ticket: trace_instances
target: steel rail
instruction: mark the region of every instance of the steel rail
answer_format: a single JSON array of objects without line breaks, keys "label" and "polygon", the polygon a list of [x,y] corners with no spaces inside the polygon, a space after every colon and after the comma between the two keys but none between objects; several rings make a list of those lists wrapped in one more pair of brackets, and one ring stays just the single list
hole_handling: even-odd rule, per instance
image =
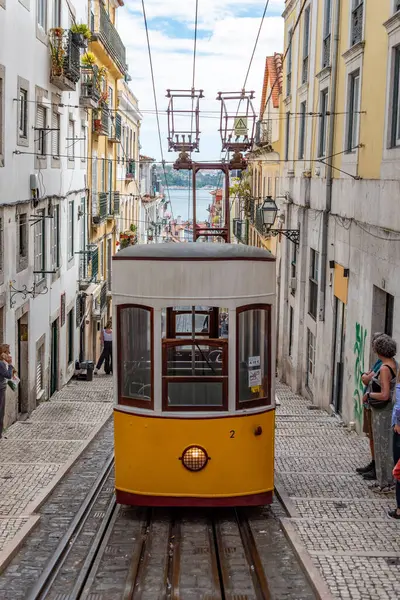
[{"label": "steel rail", "polygon": [[89,516],[92,509],[109,476],[114,465],[114,456],[112,453],[107,460],[101,472],[91,488],[79,510],[73,519],[67,531],[61,539],[52,557],[48,562],[39,578],[25,600],[42,600],[47,596],[61,568],[69,554],[73,546],[73,542],[77,537]]},{"label": "steel rail", "polygon": [[235,509],[235,515],[242,541],[243,546],[248,564],[249,564],[254,586],[255,592],[257,596],[257,600],[270,600],[271,598],[270,592],[268,584],[260,558],[247,516],[245,516],[243,510]]}]

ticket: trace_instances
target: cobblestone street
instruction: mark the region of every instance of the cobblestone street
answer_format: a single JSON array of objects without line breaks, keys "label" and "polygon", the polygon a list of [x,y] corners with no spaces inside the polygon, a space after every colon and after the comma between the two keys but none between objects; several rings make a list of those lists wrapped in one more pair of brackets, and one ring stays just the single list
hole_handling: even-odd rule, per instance
[{"label": "cobblestone street", "polygon": [[277,396],[281,403],[277,411],[276,467],[276,486],[291,517],[282,519],[287,534],[301,556],[305,557],[303,563],[309,562],[310,573],[315,566],[334,598],[357,600],[375,600],[400,598],[399,566],[400,562],[400,524],[386,517],[386,510],[395,506],[394,493],[381,498],[368,489],[367,482],[354,472],[357,467],[366,464],[370,461],[368,440],[343,427],[337,419],[320,410],[308,410],[309,402],[293,393],[285,385],[277,384]]},{"label": "cobblestone street", "polygon": [[42,404],[33,412],[28,420],[16,422],[5,432],[5,436],[0,441],[0,569],[28,533],[37,523],[40,517],[35,512],[69,469],[112,414],[112,378],[100,376],[92,382],[72,380],[69,384],[55,394],[50,401]]}]

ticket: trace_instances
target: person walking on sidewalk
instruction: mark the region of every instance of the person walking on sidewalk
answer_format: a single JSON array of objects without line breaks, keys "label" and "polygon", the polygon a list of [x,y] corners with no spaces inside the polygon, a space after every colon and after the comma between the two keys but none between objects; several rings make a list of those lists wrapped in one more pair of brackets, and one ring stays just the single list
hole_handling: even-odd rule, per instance
[{"label": "person walking on sidewalk", "polygon": [[[374,449],[374,444],[372,428],[372,411],[365,400],[368,392],[370,383],[373,377],[378,373],[383,362],[378,358],[370,371],[362,375],[362,381],[365,386],[364,390],[363,405],[363,431],[369,439],[371,455],[371,462],[366,466],[357,468],[356,472],[363,476],[364,479],[369,480],[375,480],[376,478],[375,460]],[[383,333],[379,332],[373,334],[371,343],[373,351],[375,352],[375,348],[374,346],[375,342]]]},{"label": "person walking on sidewalk", "polygon": [[[395,468],[400,460],[400,370],[399,372],[396,386],[395,399],[395,403],[393,408],[392,417],[393,441],[393,457]],[[400,520],[400,480],[396,478],[396,509],[390,510],[387,513],[390,518]]]},{"label": "person walking on sidewalk", "polygon": [[[2,436],[5,411],[5,406],[7,381],[11,379],[13,374],[12,358],[11,355],[3,350],[3,351],[0,355],[0,439]],[[0,345],[0,351],[2,348]]]},{"label": "person walking on sidewalk", "polygon": [[396,384],[397,374],[397,364],[394,358],[397,351],[397,344],[389,335],[383,335],[376,339],[374,346],[377,354],[382,363],[378,373],[371,380],[371,390],[367,394],[367,401],[372,411],[372,430],[373,434],[377,483],[372,486],[373,491],[380,493],[390,493],[393,480],[392,473],[393,465],[392,461],[391,426],[393,407],[392,401]]},{"label": "person walking on sidewalk", "polygon": [[96,366],[95,375],[102,366],[103,362],[105,362],[105,372],[107,375],[112,373],[112,326],[110,321],[108,321],[105,328],[101,334],[101,341],[103,348],[101,355]]}]

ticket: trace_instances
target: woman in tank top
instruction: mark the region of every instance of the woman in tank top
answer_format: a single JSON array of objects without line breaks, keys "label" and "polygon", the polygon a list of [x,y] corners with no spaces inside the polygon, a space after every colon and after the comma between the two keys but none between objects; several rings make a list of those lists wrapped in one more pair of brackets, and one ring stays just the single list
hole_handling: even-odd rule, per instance
[{"label": "woman in tank top", "polygon": [[372,425],[374,444],[376,473],[377,483],[371,487],[372,491],[380,493],[389,493],[393,485],[393,478],[392,473],[393,467],[391,425],[394,391],[396,386],[397,364],[394,358],[397,351],[397,344],[389,335],[382,335],[375,341],[374,348],[382,364],[378,372],[372,379],[370,385],[370,392],[366,395],[372,414]]},{"label": "woman in tank top", "polygon": [[102,352],[95,369],[95,374],[97,374],[104,361],[105,363],[105,372],[108,376],[108,374],[112,373],[112,328],[110,320],[106,325],[101,334],[101,342],[103,346]]}]

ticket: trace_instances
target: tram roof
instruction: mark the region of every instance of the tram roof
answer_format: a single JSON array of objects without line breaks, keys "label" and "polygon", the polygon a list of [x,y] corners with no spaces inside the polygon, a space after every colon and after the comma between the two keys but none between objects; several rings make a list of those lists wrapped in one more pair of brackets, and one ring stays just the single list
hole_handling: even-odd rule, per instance
[{"label": "tram roof", "polygon": [[196,243],[170,243],[148,244],[130,246],[120,251],[113,258],[113,260],[165,260],[170,261],[175,260],[184,261],[199,260],[197,261],[222,260],[275,261],[275,257],[268,251],[264,249],[241,244],[210,243],[206,242],[198,242]]}]

